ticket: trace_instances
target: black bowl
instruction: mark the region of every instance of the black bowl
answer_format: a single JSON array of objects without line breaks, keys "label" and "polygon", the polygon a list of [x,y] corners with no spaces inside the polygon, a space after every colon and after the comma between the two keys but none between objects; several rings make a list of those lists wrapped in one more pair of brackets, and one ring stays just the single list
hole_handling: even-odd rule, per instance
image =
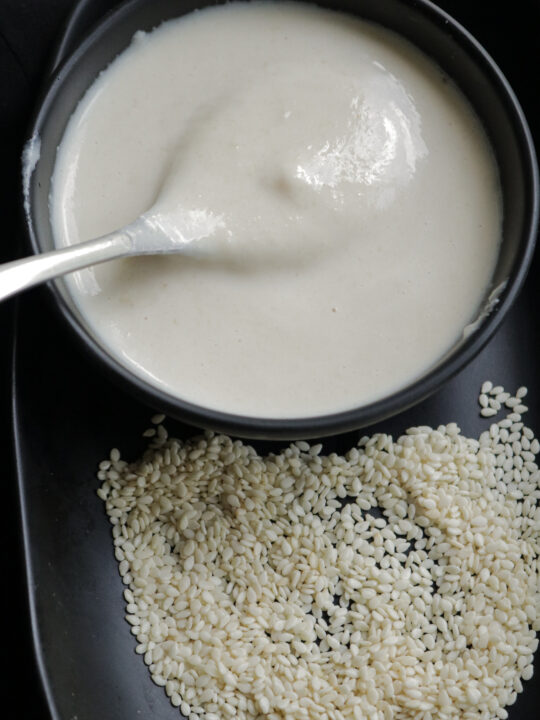
[{"label": "black bowl", "polygon": [[[429,372],[402,390],[376,402],[344,412],[312,418],[268,419],[240,416],[196,406],[151,385],[122,364],[93,333],[81,315],[61,279],[50,284],[60,310],[91,353],[119,380],[150,405],[172,416],[200,426],[250,438],[285,439],[325,436],[358,428],[386,418],[417,403],[432,393],[470,361],[478,353],[498,327],[520,290],[533,254],[539,210],[538,172],[532,139],[522,111],[510,86],[494,62],[476,40],[445,12],[426,0],[324,0],[319,5],[348,12],[391,29],[408,39],[439,64],[465,94],[481,119],[494,149],[501,177],[504,213],[502,245],[491,287],[504,287],[494,304],[486,297],[486,312],[469,334],[461,339]],[[32,248],[37,254],[54,248],[48,204],[56,151],[70,116],[83,95],[99,73],[128,45],[137,30],[150,30],[163,21],[189,12],[195,8],[218,3],[184,0],[130,0],[108,15],[53,75],[41,101],[31,132],[31,137],[40,139],[40,157],[25,189],[27,213],[26,222]]]}]

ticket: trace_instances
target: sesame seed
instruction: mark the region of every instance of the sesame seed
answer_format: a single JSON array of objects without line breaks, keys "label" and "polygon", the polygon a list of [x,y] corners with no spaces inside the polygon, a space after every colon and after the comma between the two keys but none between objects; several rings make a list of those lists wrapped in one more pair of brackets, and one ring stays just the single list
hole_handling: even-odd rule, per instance
[{"label": "sesame seed", "polygon": [[480,412],[481,415],[485,417],[491,417],[497,414],[497,409],[496,409],[492,407],[484,407]]}]

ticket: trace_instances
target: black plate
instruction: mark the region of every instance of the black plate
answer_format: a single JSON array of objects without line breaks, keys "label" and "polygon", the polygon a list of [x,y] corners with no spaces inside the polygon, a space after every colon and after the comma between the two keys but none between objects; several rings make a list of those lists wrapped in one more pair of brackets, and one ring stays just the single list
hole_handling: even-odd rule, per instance
[{"label": "black plate", "polygon": [[[51,714],[55,720],[178,720],[179,712],[171,707],[162,689],[153,685],[141,658],[134,654],[135,641],[123,619],[122,585],[113,555],[109,524],[95,491],[98,485],[95,475],[96,466],[113,445],[119,446],[126,457],[133,457],[144,447],[140,436],[152,411],[118,389],[88,361],[55,311],[47,290],[40,289],[25,296],[19,306],[13,366],[13,399],[16,456],[34,645]],[[497,334],[471,365],[431,399],[379,426],[395,434],[410,425],[457,421],[466,433],[476,435],[490,424],[479,418],[476,397],[482,381],[489,378],[513,391],[522,383],[530,387],[528,424],[540,434],[540,302],[540,262],[538,251],[525,290]],[[487,17],[468,0],[440,3],[469,27],[507,72],[525,106],[538,141],[538,128],[534,122],[534,107],[523,100],[534,97],[533,82],[538,64],[531,4],[529,46],[513,47],[520,26],[498,19],[495,14]],[[74,45],[82,32],[114,3],[103,0],[83,0],[65,31],[60,55]],[[540,672],[525,687],[525,691],[508,713],[511,720],[524,720],[536,717],[540,699]],[[358,432],[328,440],[324,448],[343,450],[355,442]],[[183,436],[197,431],[173,422],[169,429]],[[534,71],[527,79],[519,65],[528,60]],[[267,443],[256,443],[262,452],[271,446]]]}]

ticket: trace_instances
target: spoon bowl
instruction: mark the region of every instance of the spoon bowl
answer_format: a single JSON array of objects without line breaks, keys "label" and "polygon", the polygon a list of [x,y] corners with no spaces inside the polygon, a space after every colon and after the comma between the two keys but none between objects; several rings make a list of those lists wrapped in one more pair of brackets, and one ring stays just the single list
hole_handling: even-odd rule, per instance
[{"label": "spoon bowl", "polygon": [[152,209],[139,217],[128,226],[98,238],[55,250],[0,265],[0,301],[38,284],[78,270],[110,260],[140,255],[152,255],[186,253],[192,254],[201,250],[201,242],[207,236],[204,227],[199,224],[196,232],[185,233],[181,231],[181,225],[169,214]]}]

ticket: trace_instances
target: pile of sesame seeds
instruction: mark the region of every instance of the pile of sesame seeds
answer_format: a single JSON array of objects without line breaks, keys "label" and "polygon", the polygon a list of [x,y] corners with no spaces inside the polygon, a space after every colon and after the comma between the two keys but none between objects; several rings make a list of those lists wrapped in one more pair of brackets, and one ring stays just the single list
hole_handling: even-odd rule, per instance
[{"label": "pile of sesame seeds", "polygon": [[396,440],[385,433],[363,438],[345,455],[322,455],[322,446],[299,441],[280,453],[261,457],[250,445],[211,433],[185,441],[169,438],[158,416],[142,459],[126,463],[115,448],[99,468],[100,490],[113,530],[115,553],[125,588],[126,617],[155,683],[163,686],[173,705],[191,720],[225,720],[233,718],[364,720],[475,720],[507,717],[507,710],[532,674],[540,620],[540,477],[536,460],[540,445],[522,421],[524,388],[512,396],[486,382],[480,396],[481,414],[494,417],[505,405],[510,411],[475,440],[462,435],[456,424],[412,428]]}]

